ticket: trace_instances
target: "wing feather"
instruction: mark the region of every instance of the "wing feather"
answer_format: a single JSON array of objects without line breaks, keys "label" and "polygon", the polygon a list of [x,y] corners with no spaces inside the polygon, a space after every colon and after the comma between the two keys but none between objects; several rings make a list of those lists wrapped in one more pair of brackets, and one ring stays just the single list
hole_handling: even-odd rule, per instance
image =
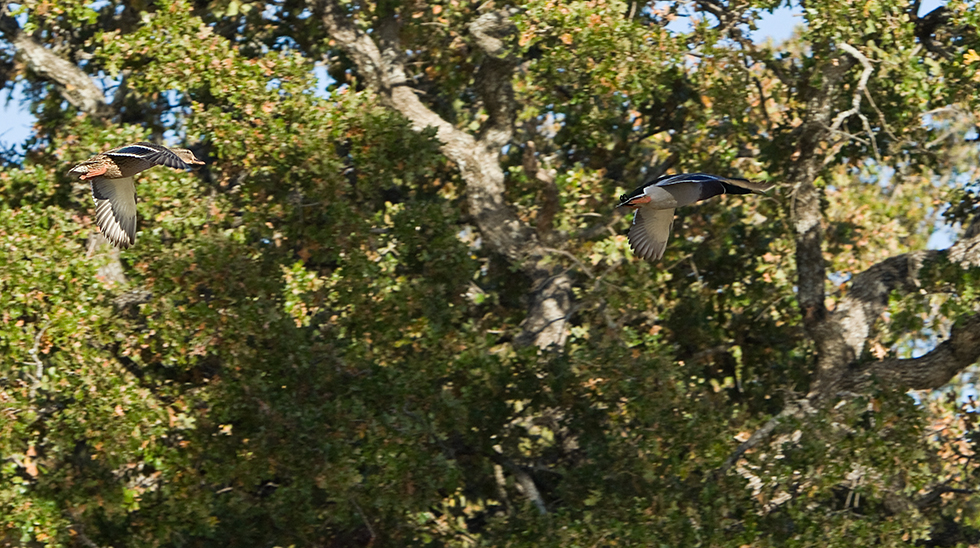
[{"label": "wing feather", "polygon": [[[729,185],[745,189],[754,193],[762,193],[767,191],[775,186],[773,183],[766,183],[737,178],[727,178],[724,182]],[[734,193],[729,190],[728,193]]]},{"label": "wing feather", "polygon": [[767,191],[775,185],[768,183],[763,183],[740,178],[732,178],[703,173],[685,173],[673,175],[664,175],[656,179],[644,183],[631,192],[620,197],[620,206],[628,205],[630,201],[645,194],[648,187],[653,186],[664,187],[689,183],[697,183],[701,188],[699,200],[704,200],[722,194],[737,194],[760,193]]},{"label": "wing feather", "polygon": [[[654,183],[658,186],[665,186],[682,183],[698,183],[710,185],[720,184],[742,188],[754,192],[764,192],[775,186],[772,184],[753,181],[747,179],[730,177],[726,177],[703,173],[689,173],[660,178]],[[728,189],[727,193],[735,193]]]},{"label": "wing feather", "polygon": [[122,147],[106,152],[105,155],[114,158],[132,158],[140,160],[156,165],[161,165],[177,169],[190,169],[192,166],[185,162],[172,151],[169,148],[146,142],[142,142]]},{"label": "wing feather", "polygon": [[630,246],[636,256],[655,262],[662,258],[669,238],[674,218],[674,209],[661,209],[639,208],[636,212],[633,223],[628,235]]},{"label": "wing feather", "polygon": [[96,222],[105,237],[114,245],[121,248],[127,248],[135,243],[136,235],[137,215],[136,202],[137,198],[134,181],[131,177],[111,179],[97,177],[91,180],[93,197],[96,207]]}]

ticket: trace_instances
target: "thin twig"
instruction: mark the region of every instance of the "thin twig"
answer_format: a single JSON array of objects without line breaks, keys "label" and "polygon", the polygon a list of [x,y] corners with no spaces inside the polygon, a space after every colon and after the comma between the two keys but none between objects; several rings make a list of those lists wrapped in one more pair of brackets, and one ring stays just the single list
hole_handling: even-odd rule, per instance
[{"label": "thin twig", "polygon": [[565,250],[542,246],[542,250],[550,253],[562,255],[572,260],[590,279],[594,279],[596,276],[592,271],[573,254]]},{"label": "thin twig", "polygon": [[366,515],[362,509],[353,497],[349,496],[348,498],[349,500],[355,508],[365,524],[369,532],[372,541],[377,538],[377,535]]},{"label": "thin twig", "polygon": [[668,272],[681,264],[686,260],[692,257],[694,253],[687,253],[675,262],[669,266],[662,269],[664,272]]},{"label": "thin twig", "polygon": [[873,67],[869,59],[861,52],[846,42],[842,42],[838,47],[846,52],[856,59],[862,65],[863,69],[856,89],[852,97],[852,107],[849,109],[838,114],[833,121],[831,127],[831,131],[838,131],[843,122],[851,116],[857,116],[862,121],[862,125],[869,137],[874,154],[877,160],[881,160],[875,137],[871,129],[867,117],[860,113],[860,108],[862,99],[867,93],[867,84],[870,77],[873,72]]},{"label": "thin twig", "polygon": [[33,376],[34,382],[31,388],[30,397],[33,398],[36,393],[36,389],[40,386],[42,377],[44,372],[44,365],[39,358],[38,355],[40,341],[46,331],[51,324],[50,319],[40,330],[35,336],[33,346],[28,352],[33,359],[33,363],[27,362],[22,362],[28,365],[35,365],[36,367],[35,373]]},{"label": "thin twig", "polygon": [[879,117],[879,121],[883,131],[892,139],[896,142],[900,140],[890,129],[887,124],[885,116],[873,99],[869,91],[865,88],[865,97],[868,101]]},{"label": "thin twig", "polygon": [[718,473],[725,473],[740,460],[745,453],[757,446],[770,435],[781,422],[788,418],[800,418],[804,416],[815,412],[808,399],[803,398],[789,404],[778,414],[757,430],[730,455],[717,470]]},{"label": "thin twig", "polygon": [[530,475],[518,466],[514,465],[511,467],[511,472],[523,489],[525,495],[535,506],[541,515],[547,515],[547,510],[543,500],[533,480]]},{"label": "thin twig", "polygon": [[604,223],[600,223],[584,229],[574,235],[569,239],[585,241],[590,241],[606,234],[611,235],[617,234],[612,228],[617,224],[622,216],[627,213],[622,208],[618,208],[613,211],[610,222]]}]

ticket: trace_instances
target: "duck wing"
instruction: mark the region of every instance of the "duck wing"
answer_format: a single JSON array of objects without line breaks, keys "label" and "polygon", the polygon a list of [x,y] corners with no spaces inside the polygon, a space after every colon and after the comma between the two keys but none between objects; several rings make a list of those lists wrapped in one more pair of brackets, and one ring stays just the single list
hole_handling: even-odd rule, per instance
[{"label": "duck wing", "polygon": [[775,186],[770,183],[763,183],[741,178],[724,177],[705,173],[692,173],[659,178],[655,185],[660,186],[667,186],[691,183],[697,184],[700,190],[698,201],[705,200],[723,194],[747,194],[751,193],[760,194]]},{"label": "duck wing", "polygon": [[621,196],[619,206],[629,205],[631,201],[646,194],[648,187],[653,186],[666,187],[678,185],[697,185],[697,198],[693,201],[702,201],[723,194],[744,194],[753,193],[760,194],[775,186],[770,183],[762,183],[740,178],[725,177],[704,173],[685,173],[674,175],[665,175],[642,184],[632,192]]},{"label": "duck wing", "polygon": [[674,219],[674,209],[653,209],[641,207],[637,209],[632,226],[628,234],[630,246],[636,256],[655,262],[662,258],[668,241]]},{"label": "duck wing", "polygon": [[170,149],[166,147],[146,142],[140,142],[135,144],[123,146],[109,151],[104,154],[120,164],[143,164],[147,167],[138,170],[142,171],[156,165],[161,165],[177,169],[190,169],[192,166],[185,162]]},{"label": "duck wing", "polygon": [[101,177],[97,177],[91,180],[93,198],[96,206],[96,222],[103,234],[114,246],[125,249],[129,247],[135,243],[137,218],[135,183],[131,177],[108,179]]}]

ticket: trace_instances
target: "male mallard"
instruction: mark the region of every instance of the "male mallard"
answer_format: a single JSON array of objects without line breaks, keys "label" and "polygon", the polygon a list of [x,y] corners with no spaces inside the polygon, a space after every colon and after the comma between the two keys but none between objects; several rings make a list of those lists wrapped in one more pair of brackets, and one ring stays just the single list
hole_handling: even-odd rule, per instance
[{"label": "male mallard", "polygon": [[628,237],[630,246],[636,256],[656,262],[663,256],[674,219],[674,211],[676,207],[689,205],[722,194],[760,194],[771,188],[772,184],[755,182],[744,179],[723,177],[702,173],[666,175],[642,185],[631,193],[622,195],[618,207],[627,207],[637,210]]},{"label": "male mallard", "polygon": [[188,149],[173,149],[146,142],[140,142],[110,150],[78,164],[70,170],[70,174],[79,175],[81,180],[90,180],[96,208],[96,222],[105,237],[114,245],[125,249],[135,243],[137,210],[136,203],[135,175],[156,165],[162,165],[178,169],[189,169],[193,166],[205,164]]}]

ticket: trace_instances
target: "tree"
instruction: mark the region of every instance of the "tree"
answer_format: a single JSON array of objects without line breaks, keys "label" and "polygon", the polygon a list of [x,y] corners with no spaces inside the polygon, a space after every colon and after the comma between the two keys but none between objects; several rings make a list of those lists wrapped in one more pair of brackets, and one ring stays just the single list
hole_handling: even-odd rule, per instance
[{"label": "tree", "polygon": [[[805,25],[788,43],[757,45],[749,37],[757,18],[774,2],[667,4],[610,1],[498,3],[297,2],[95,3],[29,0],[2,15],[4,82],[24,88],[37,123],[23,155],[8,151],[0,178],[0,346],[5,358],[0,380],[0,513],[5,545],[100,546],[596,545],[953,545],[980,542],[975,492],[976,408],[959,390],[939,398],[908,390],[942,390],[980,358],[976,129],[980,9],[960,0],[920,16],[919,2],[806,2]],[[209,162],[199,174],[153,169],[139,178],[140,235],[135,247],[120,253],[99,243],[87,186],[66,176],[71,165],[99,151],[140,139],[182,143]],[[777,182],[768,198],[725,197],[680,211],[664,261],[653,265],[631,258],[625,236],[630,219],[614,208],[618,194],[667,171],[705,171]],[[956,230],[949,249],[925,248],[937,222]],[[668,30],[685,9],[692,12],[690,32]],[[323,91],[312,74],[325,61],[332,82]]]}]

